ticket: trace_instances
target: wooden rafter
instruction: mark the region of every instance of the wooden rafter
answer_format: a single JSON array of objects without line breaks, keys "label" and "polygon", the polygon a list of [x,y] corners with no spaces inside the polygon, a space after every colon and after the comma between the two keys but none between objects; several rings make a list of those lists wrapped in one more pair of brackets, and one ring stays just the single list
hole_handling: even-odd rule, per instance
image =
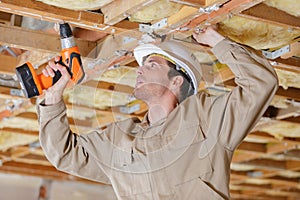
[{"label": "wooden rafter", "polygon": [[241,16],[269,23],[273,24],[294,29],[300,29],[300,17],[297,17],[289,14],[285,12],[269,6],[263,3],[254,6],[246,10],[237,15]]},{"label": "wooden rafter", "polygon": [[[120,0],[116,0],[107,5],[102,8],[101,9],[104,14],[104,23],[106,24],[113,25],[117,23],[126,18],[137,11],[139,9],[143,7],[151,5],[151,4],[156,2],[158,0],[130,0],[124,1]],[[113,11],[113,12],[110,11],[114,10]]]},{"label": "wooden rafter", "polygon": [[17,64],[17,62],[18,62],[16,57],[9,56],[5,55],[1,55],[0,53],[0,58],[1,62],[0,67],[0,72],[1,74],[5,74],[14,75],[15,73],[15,68]]},{"label": "wooden rafter", "polygon": [[[67,22],[74,26],[97,31],[101,31],[107,33],[111,33],[113,29],[118,31],[118,30],[122,31],[122,24],[117,24],[113,27],[104,24],[104,19],[103,15],[98,13],[85,11],[75,11],[67,9],[59,8],[52,6],[33,0],[21,0],[23,1],[15,0],[4,0],[0,2],[0,9],[1,11],[34,18],[41,19],[52,22],[61,22],[62,20]],[[130,23],[126,22],[126,26],[131,26],[133,29],[139,27],[134,23]]]},{"label": "wooden rafter", "polygon": [[[61,48],[61,44],[59,35],[51,34],[40,31],[29,30],[14,26],[8,26],[0,24],[0,33],[1,31],[0,39],[0,43],[5,44],[9,46],[12,46],[27,50],[31,50],[47,52],[56,53],[60,52]],[[90,52],[96,48],[97,44],[96,42],[93,42],[81,40],[76,40],[76,44],[77,44],[83,56],[86,56],[90,54]]]},{"label": "wooden rafter", "polygon": [[[59,54],[60,48],[59,36],[37,31],[33,31],[14,26],[12,16],[28,16],[52,22],[65,21],[76,27],[96,31],[104,36],[103,41],[89,42],[78,38],[77,42],[84,58],[92,49],[98,47],[108,51],[100,59],[112,56],[97,66],[86,67],[86,73],[89,78],[84,82],[84,87],[92,87],[97,90],[114,91],[130,94],[134,91],[132,87],[116,83],[111,83],[104,81],[96,81],[89,77],[106,69],[110,66],[128,64],[135,60],[130,52],[134,45],[124,49],[129,50],[128,54],[118,55],[112,55],[117,49],[114,47],[124,45],[113,39],[117,33],[126,32],[126,36],[140,40],[141,32],[136,32],[139,24],[131,22],[125,19],[132,12],[144,6],[147,1],[139,0],[128,6],[124,6],[118,9],[119,13],[107,6],[101,11],[109,10],[103,14],[86,11],[75,11],[53,7],[34,0],[2,0],[0,4],[0,10],[6,14],[0,13],[0,43],[30,50],[46,51]],[[300,170],[300,162],[299,153],[300,139],[295,137],[291,138],[283,137],[279,139],[266,132],[254,131],[248,135],[238,148],[233,157],[233,163],[239,165],[242,169],[233,168],[231,175],[231,196],[233,200],[250,199],[273,200],[293,200],[298,198],[300,192],[299,185],[299,177],[284,177],[283,174],[298,174]],[[163,34],[174,31],[173,33],[181,29],[182,38],[186,39],[196,27],[201,27],[219,22],[233,14],[242,16],[293,29],[299,29],[299,18],[262,4],[262,0],[185,0],[179,1],[172,1],[185,5],[180,12],[179,16],[174,15],[168,18],[168,26]],[[28,144],[0,152],[1,163],[0,172],[30,175],[59,180],[83,180],[57,171],[46,159],[41,149]],[[115,121],[119,117],[142,117],[147,110],[146,106],[141,104],[142,110],[128,115],[120,112],[119,107],[115,107],[104,109],[97,109],[67,102],[68,111],[77,110],[84,112],[95,112],[94,116],[84,119],[77,119],[78,116],[68,116],[68,120],[71,127],[86,130]],[[300,70],[299,54],[297,50],[288,55],[270,61],[274,68],[292,72],[299,74]],[[224,69],[214,74],[214,83],[230,88],[235,86],[233,80],[234,76],[229,69]],[[271,115],[267,117],[278,120],[299,123],[298,110],[281,109],[276,110],[278,115]],[[0,74],[13,75],[17,58],[0,54],[0,60],[5,61],[0,67]],[[13,114],[8,109],[0,113],[1,118],[17,115],[20,119],[37,121],[36,113],[22,108],[20,111]],[[300,90],[296,88],[289,88],[285,90],[280,87],[276,95],[292,101],[300,101]],[[38,136],[38,130],[31,131],[20,128],[4,127],[0,131],[10,133]],[[0,97],[10,99],[21,99],[25,101],[25,98],[13,95],[9,87],[0,87]],[[205,6],[222,5],[219,9],[211,12],[204,13],[198,8],[200,4]],[[112,7],[120,2],[116,0],[111,2]],[[266,181],[259,185],[253,182]],[[34,98],[30,107],[36,103]],[[138,66],[134,62],[131,66]],[[104,40],[108,40],[104,46]],[[281,117],[277,119],[279,112]]]}]

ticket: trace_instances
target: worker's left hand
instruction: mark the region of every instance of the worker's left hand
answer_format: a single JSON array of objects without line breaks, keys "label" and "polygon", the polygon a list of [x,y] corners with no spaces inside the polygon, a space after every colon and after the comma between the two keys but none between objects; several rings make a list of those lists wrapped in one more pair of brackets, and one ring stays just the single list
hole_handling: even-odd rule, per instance
[{"label": "worker's left hand", "polygon": [[207,27],[207,28],[199,30],[199,31],[193,33],[193,36],[196,41],[201,44],[208,45],[212,47],[213,47],[218,43],[224,39],[225,37],[223,36],[214,29],[216,28],[211,27]]}]

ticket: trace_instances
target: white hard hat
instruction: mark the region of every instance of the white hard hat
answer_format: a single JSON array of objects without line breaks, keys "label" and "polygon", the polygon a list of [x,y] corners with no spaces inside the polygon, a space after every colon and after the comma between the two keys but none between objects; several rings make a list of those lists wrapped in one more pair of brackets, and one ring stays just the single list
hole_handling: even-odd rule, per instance
[{"label": "white hard hat", "polygon": [[139,46],[134,49],[134,55],[136,60],[141,67],[142,65],[145,57],[152,54],[159,54],[165,56],[175,62],[177,66],[184,69],[180,71],[182,71],[186,74],[187,74],[190,79],[191,82],[194,89],[194,94],[198,93],[197,92],[198,86],[202,78],[202,72],[201,74],[200,64],[196,59],[194,55],[189,51],[183,45],[178,42],[172,41],[167,41],[156,45],[152,44],[144,44]]}]

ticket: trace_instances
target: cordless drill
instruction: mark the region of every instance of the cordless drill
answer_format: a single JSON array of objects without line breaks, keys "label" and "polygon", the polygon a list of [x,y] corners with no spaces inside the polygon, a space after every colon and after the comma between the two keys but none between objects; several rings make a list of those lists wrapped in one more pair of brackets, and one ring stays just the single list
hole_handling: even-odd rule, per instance
[{"label": "cordless drill", "polygon": [[[83,68],[79,50],[76,44],[70,27],[68,23],[60,24],[60,36],[62,49],[60,53],[60,59],[57,63],[61,64],[62,66],[66,67],[71,77],[71,81],[76,84],[80,83],[83,79],[85,75]],[[29,98],[42,94],[43,90],[49,88],[57,82],[61,76],[60,70],[54,71],[55,75],[54,77],[47,77],[43,74],[37,74],[33,67],[31,63],[28,62],[16,68],[16,74],[18,78],[23,92],[26,97]]]}]

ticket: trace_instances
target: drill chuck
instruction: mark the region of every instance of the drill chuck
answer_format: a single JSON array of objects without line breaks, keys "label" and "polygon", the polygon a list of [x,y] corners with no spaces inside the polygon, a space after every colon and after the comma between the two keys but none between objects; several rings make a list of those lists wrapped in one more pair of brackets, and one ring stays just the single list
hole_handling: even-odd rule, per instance
[{"label": "drill chuck", "polygon": [[60,37],[61,39],[66,38],[72,37],[73,35],[70,27],[68,23],[62,23],[64,24],[60,24]]}]

